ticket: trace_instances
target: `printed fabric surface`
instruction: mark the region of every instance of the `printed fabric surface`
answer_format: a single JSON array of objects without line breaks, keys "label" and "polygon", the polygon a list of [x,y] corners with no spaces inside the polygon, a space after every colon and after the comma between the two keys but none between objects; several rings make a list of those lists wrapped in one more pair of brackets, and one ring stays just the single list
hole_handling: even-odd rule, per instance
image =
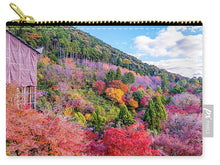
[{"label": "printed fabric surface", "polygon": [[136,25],[32,25],[11,25],[6,26],[6,132],[6,155],[11,156],[202,156],[202,128],[202,45],[202,25]]}]

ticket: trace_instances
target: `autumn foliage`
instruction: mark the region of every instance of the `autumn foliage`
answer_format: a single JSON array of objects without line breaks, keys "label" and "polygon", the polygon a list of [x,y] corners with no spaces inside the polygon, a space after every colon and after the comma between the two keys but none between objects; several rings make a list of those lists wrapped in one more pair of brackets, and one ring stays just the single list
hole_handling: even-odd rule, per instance
[{"label": "autumn foliage", "polygon": [[114,103],[120,103],[118,104],[124,103],[122,101],[122,97],[124,94],[124,93],[121,89],[111,88],[107,88],[105,92],[106,93],[106,97],[112,101]]},{"label": "autumn foliage", "polygon": [[121,89],[125,94],[128,90],[128,89],[126,85],[127,84],[122,83],[122,81],[118,80],[113,80],[106,83],[107,88],[112,88]]},{"label": "autumn foliage", "polygon": [[99,95],[100,95],[104,92],[105,88],[105,82],[104,82],[100,80],[99,81],[95,81],[93,85],[95,90],[95,92],[96,90]]},{"label": "autumn foliage", "polygon": [[40,155],[44,156],[49,155],[55,155],[59,156],[64,155],[85,155],[86,153],[87,146],[91,142],[87,138],[83,130],[78,125],[74,125],[70,122],[63,118],[58,117],[54,117],[25,108],[17,109],[11,110],[7,109],[7,143],[8,143],[7,152],[8,155],[24,155],[22,156],[29,155]]},{"label": "autumn foliage", "polygon": [[110,156],[158,156],[160,155],[158,151],[154,150],[152,150],[149,146],[151,142],[151,137],[148,133],[148,132],[144,130],[144,126],[141,124],[137,123],[125,128],[112,128],[112,127],[105,132],[103,139],[104,146],[106,146],[107,150],[107,155]]},{"label": "autumn foliage", "polygon": [[6,122],[7,126],[6,131],[7,147],[6,151],[8,155],[23,155],[21,156],[30,155],[40,155],[44,156],[49,155],[85,155],[87,151],[87,147],[90,143],[84,131],[80,126],[67,121],[65,118],[57,117],[51,114],[41,113],[33,109],[30,109],[30,106],[23,105],[18,108],[16,105],[11,104],[10,100],[14,97],[16,93],[14,92],[16,88],[12,86],[8,86],[7,88],[10,93],[8,93],[6,102],[8,102],[6,110]]},{"label": "autumn foliage", "polygon": [[16,30],[12,27],[7,27],[19,38],[34,48],[43,47],[43,54],[38,56],[36,93],[28,88],[10,84],[6,85],[6,154],[12,156],[117,156],[187,156],[197,156],[202,154],[202,78],[188,78],[162,70],[154,66],[146,64],[119,51],[110,46],[75,28],[64,28],[60,26],[57,28],[35,28],[26,32],[27,28]]}]

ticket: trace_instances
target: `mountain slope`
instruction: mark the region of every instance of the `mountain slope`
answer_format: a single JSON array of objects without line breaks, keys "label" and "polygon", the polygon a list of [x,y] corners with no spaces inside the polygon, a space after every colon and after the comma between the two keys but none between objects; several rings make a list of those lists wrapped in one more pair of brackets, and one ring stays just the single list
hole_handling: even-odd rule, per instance
[{"label": "mountain slope", "polygon": [[52,61],[57,62],[59,58],[69,57],[74,58],[86,59],[94,61],[100,61],[116,65],[132,70],[141,75],[157,76],[161,76],[167,73],[170,82],[177,81],[180,79],[187,78],[177,74],[171,73],[163,69],[159,69],[158,67],[144,63],[140,60],[133,56],[127,54],[113,47],[94,37],[89,34],[77,29],[73,27],[51,26],[45,26],[25,27],[16,26],[16,28],[10,25],[7,29],[23,40],[35,48],[44,47],[43,55],[50,57]]}]

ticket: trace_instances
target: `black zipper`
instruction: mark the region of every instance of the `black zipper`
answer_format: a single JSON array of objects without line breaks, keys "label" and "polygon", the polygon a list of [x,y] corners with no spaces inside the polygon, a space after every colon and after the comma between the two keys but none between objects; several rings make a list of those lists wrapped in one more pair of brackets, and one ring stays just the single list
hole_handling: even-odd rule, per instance
[{"label": "black zipper", "polygon": [[13,22],[11,21],[6,23],[7,26],[129,26],[127,25],[134,26],[145,26],[143,25],[150,26],[202,26],[202,22],[200,21],[37,21],[33,23],[19,22]]}]

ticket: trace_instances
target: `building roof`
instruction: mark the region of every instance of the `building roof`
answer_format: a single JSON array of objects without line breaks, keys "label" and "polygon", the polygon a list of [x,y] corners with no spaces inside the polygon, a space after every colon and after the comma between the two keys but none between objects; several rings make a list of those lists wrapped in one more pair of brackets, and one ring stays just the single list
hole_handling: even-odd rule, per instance
[{"label": "building roof", "polygon": [[39,52],[31,46],[18,37],[14,34],[7,30],[5,31],[17,39],[30,48],[34,51],[38,53],[39,54],[41,53]]}]

